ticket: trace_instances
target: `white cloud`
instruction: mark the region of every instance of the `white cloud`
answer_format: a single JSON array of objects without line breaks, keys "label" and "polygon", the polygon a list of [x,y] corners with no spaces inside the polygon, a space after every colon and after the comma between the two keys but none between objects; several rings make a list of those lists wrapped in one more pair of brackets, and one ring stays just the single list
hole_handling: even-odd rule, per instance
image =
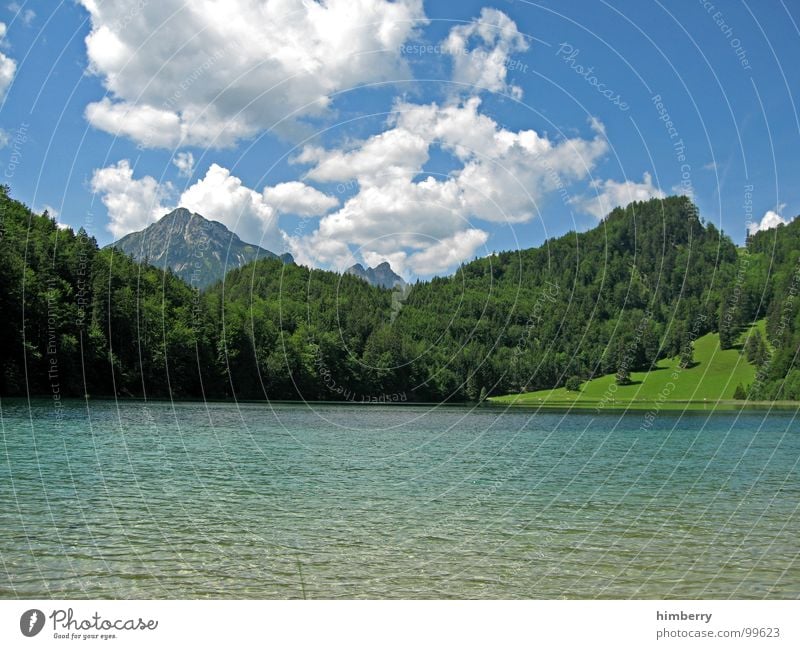
[{"label": "white cloud", "polygon": [[139,106],[125,102],[113,103],[106,97],[100,101],[88,105],[86,109],[86,117],[94,127],[119,136],[126,136],[148,147],[161,147],[170,148],[180,144],[182,127],[180,117],[173,112],[146,105]]},{"label": "white cloud", "polygon": [[55,221],[55,226],[61,230],[65,230],[70,229],[71,226],[60,221],[59,219],[60,215],[60,211],[56,208],[49,204],[45,203],[38,212],[41,214],[47,213],[49,217]]},{"label": "white cloud", "polygon": [[278,212],[264,201],[262,194],[245,186],[242,181],[228,170],[216,164],[212,164],[204,177],[186,190],[180,197],[179,205],[201,214],[207,218],[221,222],[247,242],[257,244],[270,249],[275,248],[282,240],[278,228]]},{"label": "white cloud", "polygon": [[179,152],[172,158],[172,164],[177,168],[179,177],[190,178],[193,176],[195,169],[195,162],[193,154],[190,152]]},{"label": "white cloud", "polygon": [[[5,96],[6,92],[14,77],[17,66],[16,62],[0,51],[0,102]],[[5,23],[0,22],[0,40],[4,39],[6,34],[7,28]]]},{"label": "white cloud", "polygon": [[780,225],[785,225],[789,223],[791,219],[788,220],[781,216],[780,212],[786,207],[786,203],[782,203],[777,206],[775,210],[769,210],[765,212],[760,222],[750,224],[749,228],[750,234],[754,234],[763,231],[778,227]]},{"label": "white cloud", "polygon": [[[479,112],[480,100],[474,96],[464,102],[444,106],[397,103],[385,131],[342,149],[305,148],[293,162],[310,165],[306,179],[327,182],[344,182],[357,189],[340,207],[337,199],[296,180],[255,191],[220,165],[212,164],[205,175],[185,190],[176,203],[223,223],[245,240],[275,250],[287,246],[301,264],[344,268],[354,263],[354,255],[368,262],[388,260],[398,273],[437,274],[471,257],[488,241],[488,233],[474,221],[518,223],[533,219],[547,194],[586,177],[608,148],[601,124],[592,122],[593,137],[552,140],[532,130],[509,131]],[[109,228],[115,237],[143,227],[168,210],[166,198],[174,191],[170,184],[162,186],[149,176],[134,180],[129,164],[125,161],[95,172],[92,188],[101,193],[111,219]],[[278,228],[280,213],[322,217],[316,230],[288,235]],[[423,171],[433,146],[451,153],[457,167],[449,175],[435,177]],[[618,182],[595,183],[596,190],[608,193],[618,188]],[[181,157],[181,165],[193,161]]]},{"label": "white cloud", "polygon": [[100,195],[109,215],[108,229],[115,238],[142,229],[179,205],[208,218],[221,222],[247,242],[258,244],[272,250],[280,250],[284,243],[284,236],[278,228],[279,213],[289,212],[305,216],[320,215],[337,205],[336,199],[300,182],[283,183],[259,192],[248,187],[228,170],[216,164],[211,165],[203,178],[199,179],[182,193],[175,204],[173,200],[174,188],[170,183],[161,184],[150,175],[135,179],[128,160],[122,160],[116,164],[95,171],[91,183],[92,189]]},{"label": "white cloud", "polygon": [[583,211],[596,217],[602,219],[617,206],[625,206],[634,201],[644,201],[654,198],[664,198],[666,194],[653,184],[651,174],[645,172],[641,183],[630,180],[620,182],[609,179],[592,181],[590,185],[594,190],[595,194],[591,196],[583,196],[574,198],[570,202]]},{"label": "white cloud", "polygon": [[408,262],[409,266],[413,267],[418,274],[427,275],[442,272],[473,256],[478,248],[484,245],[488,238],[488,233],[472,228],[464,231],[457,232],[451,237],[439,241],[427,248],[410,256]]},{"label": "white cloud", "polygon": [[122,160],[116,164],[105,168],[95,170],[91,182],[92,191],[101,195],[101,199],[108,212],[110,220],[107,228],[115,238],[142,229],[162,216],[169,210],[162,205],[172,190],[171,184],[161,185],[154,178],[147,176],[135,180],[128,160]]},{"label": "white cloud", "polygon": [[3,149],[7,147],[11,141],[12,137],[11,133],[10,133],[4,129],[0,128],[0,149]]},{"label": "white cloud", "polygon": [[23,9],[21,5],[17,2],[13,2],[6,7],[11,11],[15,13],[15,18],[19,19],[26,26],[30,26],[36,17],[35,11],[31,9]]},{"label": "white cloud", "polygon": [[328,106],[333,92],[366,83],[408,76],[399,48],[425,19],[421,0],[328,0],[324,3],[305,0],[209,0],[198,4],[175,0],[145,3],[134,0],[101,3],[96,0],[78,0],[90,13],[92,28],[86,40],[90,71],[101,77],[109,96],[87,106],[86,117],[93,126],[111,133],[124,135],[147,147],[226,146],[270,128],[291,129],[299,116],[321,114]]},{"label": "white cloud", "polygon": [[60,212],[56,208],[49,204],[44,204],[40,212],[42,213],[47,210],[49,216],[56,219],[60,216]]},{"label": "white cloud", "polygon": [[288,213],[306,217],[320,216],[337,206],[339,202],[336,198],[323,193],[316,189],[298,181],[292,181],[265,188],[262,193],[264,200],[278,211],[282,213]]},{"label": "white cloud", "polygon": [[401,128],[386,131],[374,136],[350,151],[336,150],[327,151],[319,148],[307,148],[293,161],[301,163],[316,163],[314,167],[307,177],[322,182],[341,181],[357,178],[368,184],[374,179],[404,178],[417,172],[428,157],[429,142],[422,137],[405,129]]},{"label": "white cloud", "polygon": [[452,28],[442,47],[453,57],[453,81],[474,86],[476,91],[486,90],[496,92],[508,93],[520,99],[523,91],[518,86],[510,85],[507,80],[508,68],[515,64],[511,55],[528,50],[528,44],[524,36],[519,32],[515,23],[503,12],[490,8],[483,8],[479,18],[465,25]]},{"label": "white cloud", "polygon": [[[345,149],[306,148],[294,161],[313,165],[306,177],[317,181],[357,183],[358,190],[339,210],[322,218],[317,231],[288,241],[294,255],[308,264],[341,266],[352,263],[352,246],[365,261],[394,256],[393,268],[424,274],[440,271],[472,256],[475,250],[487,240],[488,235],[472,223],[474,219],[493,222],[527,222],[536,216],[539,203],[548,193],[568,183],[585,177],[608,148],[600,123],[593,123],[594,137],[553,141],[531,130],[509,131],[478,111],[480,100],[476,97],[448,106],[397,103],[387,130]],[[433,145],[450,152],[460,165],[446,177],[426,176],[419,180]]]},{"label": "white cloud", "polygon": [[460,263],[475,257],[488,239],[488,233],[475,227],[457,232],[451,236],[441,239],[428,241],[428,245],[415,252],[410,253],[404,250],[390,250],[378,251],[367,248],[357,250],[355,254],[343,248],[341,257],[333,267],[341,272],[358,261],[359,254],[368,266],[373,267],[387,261],[395,273],[408,278],[410,273],[423,276],[444,273]]}]

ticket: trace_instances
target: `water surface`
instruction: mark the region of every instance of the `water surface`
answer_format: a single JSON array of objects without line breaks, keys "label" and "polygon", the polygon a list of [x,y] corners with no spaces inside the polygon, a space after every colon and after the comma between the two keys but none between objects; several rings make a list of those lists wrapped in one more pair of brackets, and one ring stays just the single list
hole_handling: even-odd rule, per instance
[{"label": "water surface", "polygon": [[540,414],[484,408],[112,402],[65,402],[61,412],[49,401],[1,401],[0,513],[0,598],[729,598],[800,598],[800,426],[793,413],[739,413],[660,415],[648,429],[643,414]]}]

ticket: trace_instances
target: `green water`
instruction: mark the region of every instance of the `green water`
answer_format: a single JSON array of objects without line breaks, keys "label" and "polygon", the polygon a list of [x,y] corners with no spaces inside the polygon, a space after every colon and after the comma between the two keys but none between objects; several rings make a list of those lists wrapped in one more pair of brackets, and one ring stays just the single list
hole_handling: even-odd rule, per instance
[{"label": "green water", "polygon": [[159,403],[68,402],[58,414],[51,401],[1,401],[0,490],[0,597],[7,598],[596,598],[800,598],[800,425],[791,413],[662,415],[642,430],[643,414],[591,416],[486,409],[370,406]]}]

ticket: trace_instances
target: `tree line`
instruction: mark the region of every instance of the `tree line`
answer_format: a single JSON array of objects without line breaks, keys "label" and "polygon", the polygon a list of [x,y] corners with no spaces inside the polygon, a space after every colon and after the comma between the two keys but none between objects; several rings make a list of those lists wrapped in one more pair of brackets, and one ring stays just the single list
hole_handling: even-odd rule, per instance
[{"label": "tree line", "polygon": [[0,190],[0,267],[1,395],[110,396],[377,401],[476,401],[487,395],[555,387],[601,375],[646,370],[662,358],[683,355],[697,336],[719,330],[722,346],[737,346],[740,334],[754,320],[767,317],[767,340],[744,342],[743,353],[760,368],[753,386],[743,386],[744,396],[763,399],[800,399],[800,370],[795,368],[799,339],[800,226],[794,223],[754,235],[745,249],[738,249],[724,233],[703,220],[687,197],[656,199],[615,209],[594,229],[550,239],[537,248],[499,253],[461,265],[454,274],[393,291],[372,286],[355,277],[264,259],[229,272],[223,280],[200,292],[169,271],[138,262],[114,249],[100,249],[88,232],[62,228],[46,213],[38,215]]}]

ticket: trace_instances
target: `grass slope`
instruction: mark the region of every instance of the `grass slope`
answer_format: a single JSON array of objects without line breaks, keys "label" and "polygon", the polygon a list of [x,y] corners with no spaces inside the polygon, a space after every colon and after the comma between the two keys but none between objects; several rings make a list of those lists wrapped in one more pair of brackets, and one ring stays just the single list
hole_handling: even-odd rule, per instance
[{"label": "grass slope", "polygon": [[[695,340],[694,365],[684,369],[680,368],[679,358],[664,359],[650,372],[631,372],[632,385],[617,386],[614,375],[603,376],[584,383],[579,392],[571,392],[563,388],[492,397],[489,402],[499,405],[568,408],[617,408],[650,409],[656,405],[661,409],[691,409],[712,406],[740,407],[744,402],[733,400],[733,394],[739,382],[746,387],[754,381],[756,369],[740,351],[747,332],[740,337],[740,344],[733,349],[720,350],[718,333],[708,334]],[[765,320],[753,325],[764,333]]]}]

